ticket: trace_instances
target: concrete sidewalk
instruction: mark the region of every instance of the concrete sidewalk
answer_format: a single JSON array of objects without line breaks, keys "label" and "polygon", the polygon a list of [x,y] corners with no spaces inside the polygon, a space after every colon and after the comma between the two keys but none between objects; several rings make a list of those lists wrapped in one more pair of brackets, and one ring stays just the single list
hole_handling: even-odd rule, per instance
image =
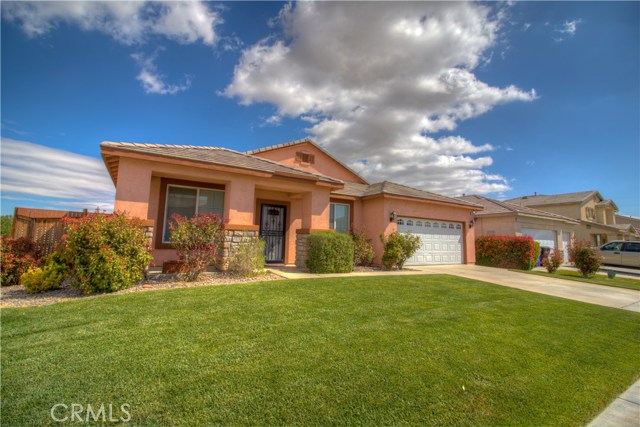
[{"label": "concrete sidewalk", "polygon": [[588,427],[619,427],[623,426],[634,427],[640,426],[640,380],[638,380],[626,391],[617,398],[601,413],[586,426]]}]

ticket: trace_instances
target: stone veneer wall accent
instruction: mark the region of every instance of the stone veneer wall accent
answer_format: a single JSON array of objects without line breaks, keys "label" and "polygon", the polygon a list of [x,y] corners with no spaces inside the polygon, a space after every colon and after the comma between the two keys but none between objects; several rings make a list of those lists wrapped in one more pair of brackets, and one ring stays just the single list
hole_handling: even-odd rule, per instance
[{"label": "stone veneer wall accent", "polygon": [[309,243],[309,234],[296,234],[296,252],[295,265],[300,268],[306,268],[307,255]]},{"label": "stone veneer wall accent", "polygon": [[242,242],[247,241],[253,238],[259,237],[259,231],[255,230],[238,230],[226,229],[222,252],[222,260],[218,267],[225,272],[228,268],[230,257],[232,256],[234,251]]}]

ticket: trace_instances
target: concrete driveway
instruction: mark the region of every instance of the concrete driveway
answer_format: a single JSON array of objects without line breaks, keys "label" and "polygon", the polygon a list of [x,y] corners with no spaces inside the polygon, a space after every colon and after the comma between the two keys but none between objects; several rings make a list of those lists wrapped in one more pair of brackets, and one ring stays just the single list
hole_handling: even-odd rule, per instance
[{"label": "concrete driveway", "polygon": [[593,284],[520,273],[502,269],[472,265],[443,265],[441,266],[424,266],[420,267],[414,266],[409,268],[432,274],[436,273],[456,275],[467,278],[479,280],[505,286],[573,300],[632,311],[640,313],[640,291]]}]

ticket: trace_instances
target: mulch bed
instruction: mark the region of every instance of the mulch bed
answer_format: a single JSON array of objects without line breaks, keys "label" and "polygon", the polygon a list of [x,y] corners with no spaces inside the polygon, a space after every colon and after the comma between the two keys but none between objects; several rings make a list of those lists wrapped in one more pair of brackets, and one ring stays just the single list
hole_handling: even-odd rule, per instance
[{"label": "mulch bed", "polygon": [[241,278],[220,272],[207,272],[202,274],[196,282],[184,282],[179,275],[169,274],[151,274],[148,279],[127,289],[107,294],[100,294],[86,295],[68,284],[65,284],[59,289],[38,294],[28,294],[23,286],[8,286],[0,288],[0,307],[4,308],[11,307],[26,307],[46,305],[85,298],[98,298],[127,293],[149,291],[164,289],[226,285],[259,281],[284,280],[282,277],[270,272],[256,277]]}]

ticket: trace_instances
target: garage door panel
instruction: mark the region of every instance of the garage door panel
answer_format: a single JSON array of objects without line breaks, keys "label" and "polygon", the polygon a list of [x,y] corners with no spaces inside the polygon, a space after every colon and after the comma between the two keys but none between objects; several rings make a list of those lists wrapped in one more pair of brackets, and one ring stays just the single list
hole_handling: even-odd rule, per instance
[{"label": "garage door panel", "polygon": [[420,220],[413,218],[399,218],[398,223],[398,231],[404,233],[409,233],[419,236],[421,240],[420,246],[417,252],[411,259],[407,260],[406,265],[456,264],[463,263],[463,246],[462,225],[459,223],[438,221]]}]

